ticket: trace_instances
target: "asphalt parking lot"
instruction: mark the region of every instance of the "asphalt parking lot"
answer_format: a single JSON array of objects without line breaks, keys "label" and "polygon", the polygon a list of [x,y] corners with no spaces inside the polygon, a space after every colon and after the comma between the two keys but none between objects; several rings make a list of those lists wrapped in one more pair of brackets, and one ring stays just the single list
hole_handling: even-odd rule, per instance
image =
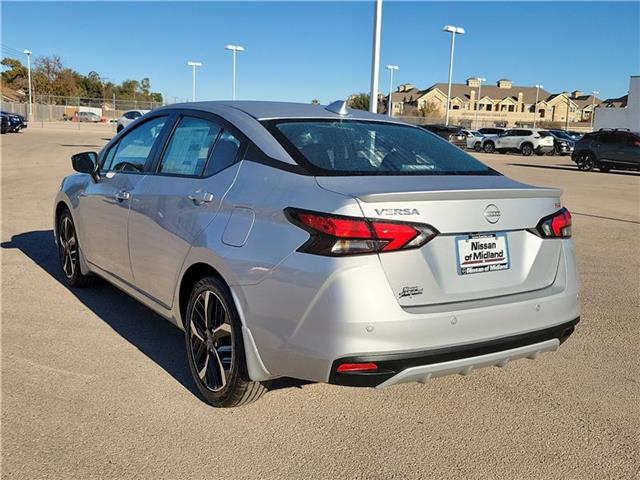
[{"label": "asphalt parking lot", "polygon": [[579,173],[568,157],[531,157],[478,154],[479,158],[518,181],[564,188],[564,203],[573,213],[574,237],[583,284],[583,315],[575,334],[558,352],[512,363],[503,369],[484,369],[469,375],[437,379],[427,384],[407,384],[381,391],[287,381],[277,381],[259,402],[239,409],[219,410],[206,406],[198,397],[189,377],[182,332],[105,282],[91,289],[72,291],[65,287],[59,274],[52,232],[52,202],[62,177],[71,173],[70,154],[86,150],[98,150],[113,133],[108,127],[83,130],[47,128],[2,136],[2,478],[120,479],[125,478],[342,478],[361,479],[428,478],[609,479],[639,478],[640,455],[640,176],[637,172]]}]

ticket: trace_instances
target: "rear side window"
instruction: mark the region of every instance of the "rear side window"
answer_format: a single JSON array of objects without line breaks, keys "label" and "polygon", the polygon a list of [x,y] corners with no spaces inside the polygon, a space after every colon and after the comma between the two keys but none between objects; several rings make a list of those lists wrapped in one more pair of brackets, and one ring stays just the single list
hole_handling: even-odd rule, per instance
[{"label": "rear side window", "polygon": [[166,121],[166,117],[157,117],[142,124],[127,133],[115,146],[111,148],[106,157],[103,166],[103,170],[142,172],[155,142],[163,128]]},{"label": "rear side window", "polygon": [[542,138],[544,138],[550,135],[551,134],[547,131],[537,131],[538,135]]},{"label": "rear side window", "polygon": [[440,175],[473,174],[477,175],[497,173],[479,161],[442,139],[432,135],[420,128],[406,125],[358,120],[318,120],[274,120],[264,122],[266,127],[290,154],[296,160],[315,175]]},{"label": "rear side window", "polygon": [[185,116],[181,118],[173,133],[162,159],[159,169],[160,173],[191,176],[201,176],[204,170],[210,151],[220,132],[221,127],[214,123],[203,119]]},{"label": "rear side window", "polygon": [[205,176],[210,176],[226,168],[234,163],[237,159],[241,144],[240,140],[228,131],[224,130],[219,137],[215,145],[211,159],[208,164],[206,169]]}]

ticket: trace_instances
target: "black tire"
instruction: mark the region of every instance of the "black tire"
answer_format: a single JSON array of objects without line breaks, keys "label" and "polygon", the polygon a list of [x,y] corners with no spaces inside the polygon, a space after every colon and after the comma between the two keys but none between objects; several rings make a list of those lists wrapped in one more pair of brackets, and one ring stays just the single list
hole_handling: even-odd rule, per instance
[{"label": "black tire", "polygon": [[596,162],[595,157],[591,152],[581,152],[578,156],[576,162],[578,169],[582,171],[592,171],[595,166]]},{"label": "black tire", "polygon": [[233,300],[227,286],[217,277],[205,277],[194,286],[191,292],[185,318],[185,337],[189,367],[196,386],[206,402],[215,407],[226,408],[242,406],[258,399],[267,389],[259,382],[251,381],[248,375],[240,320]]},{"label": "black tire", "polygon": [[482,151],[482,147],[480,142],[476,142],[473,147],[474,151],[479,152],[481,152]]},{"label": "black tire", "polygon": [[116,132],[119,133],[125,128],[121,125],[118,125],[116,129]]},{"label": "black tire", "polygon": [[526,143],[522,145],[520,150],[523,156],[531,156],[533,153],[534,152],[532,144]]},{"label": "black tire", "polygon": [[559,152],[556,152],[555,146],[551,151],[547,152],[547,156],[556,156],[554,155],[559,154]]},{"label": "black tire", "polygon": [[79,263],[80,248],[73,219],[68,209],[64,209],[58,220],[57,231],[58,254],[60,267],[62,275],[66,283],[71,287],[80,288],[91,285],[95,282],[95,277],[91,275],[86,275],[82,274]]},{"label": "black tire", "polygon": [[495,150],[495,146],[493,142],[491,141],[486,141],[483,147],[484,152],[487,153],[493,153]]}]

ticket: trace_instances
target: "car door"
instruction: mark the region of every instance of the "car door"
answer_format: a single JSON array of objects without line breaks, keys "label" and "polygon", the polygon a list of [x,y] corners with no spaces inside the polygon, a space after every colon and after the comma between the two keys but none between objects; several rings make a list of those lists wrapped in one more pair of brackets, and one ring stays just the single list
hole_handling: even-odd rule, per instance
[{"label": "car door", "polygon": [[596,154],[599,161],[618,162],[621,158],[621,154],[623,139],[623,134],[613,131],[599,132],[596,147]]},{"label": "car door", "polygon": [[128,238],[128,221],[132,194],[144,176],[148,162],[153,158],[154,150],[167,122],[167,116],[157,116],[141,124],[126,134],[104,152],[101,161],[100,179],[96,182],[91,182],[80,197],[78,210],[81,239],[86,260],[126,282],[134,283],[129,259]]},{"label": "car door", "polygon": [[509,130],[505,132],[500,134],[496,138],[496,147],[502,149],[513,148],[514,138],[514,130]]},{"label": "car door", "polygon": [[133,195],[129,228],[129,242],[132,268],[137,288],[167,308],[171,307],[177,278],[185,258],[193,243],[217,214],[224,196],[234,182],[239,166],[236,162],[242,147],[241,135],[219,119],[211,115],[188,112],[180,115],[163,152],[159,153],[153,173],[143,179]]}]

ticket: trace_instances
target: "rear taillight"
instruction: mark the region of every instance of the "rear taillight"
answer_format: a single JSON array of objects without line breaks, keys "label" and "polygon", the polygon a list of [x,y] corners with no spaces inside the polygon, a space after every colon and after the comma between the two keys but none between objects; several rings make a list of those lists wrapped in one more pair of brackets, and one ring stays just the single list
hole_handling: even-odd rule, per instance
[{"label": "rear taillight", "polygon": [[286,208],[284,213],[292,223],[309,232],[311,236],[307,242],[297,250],[302,252],[328,256],[340,256],[395,251],[421,247],[437,235],[438,231],[429,225],[351,217],[290,208]]},{"label": "rear taillight", "polygon": [[541,219],[536,228],[538,234],[544,238],[571,238],[571,229],[572,221],[570,212],[565,208],[563,208],[555,213]]}]

